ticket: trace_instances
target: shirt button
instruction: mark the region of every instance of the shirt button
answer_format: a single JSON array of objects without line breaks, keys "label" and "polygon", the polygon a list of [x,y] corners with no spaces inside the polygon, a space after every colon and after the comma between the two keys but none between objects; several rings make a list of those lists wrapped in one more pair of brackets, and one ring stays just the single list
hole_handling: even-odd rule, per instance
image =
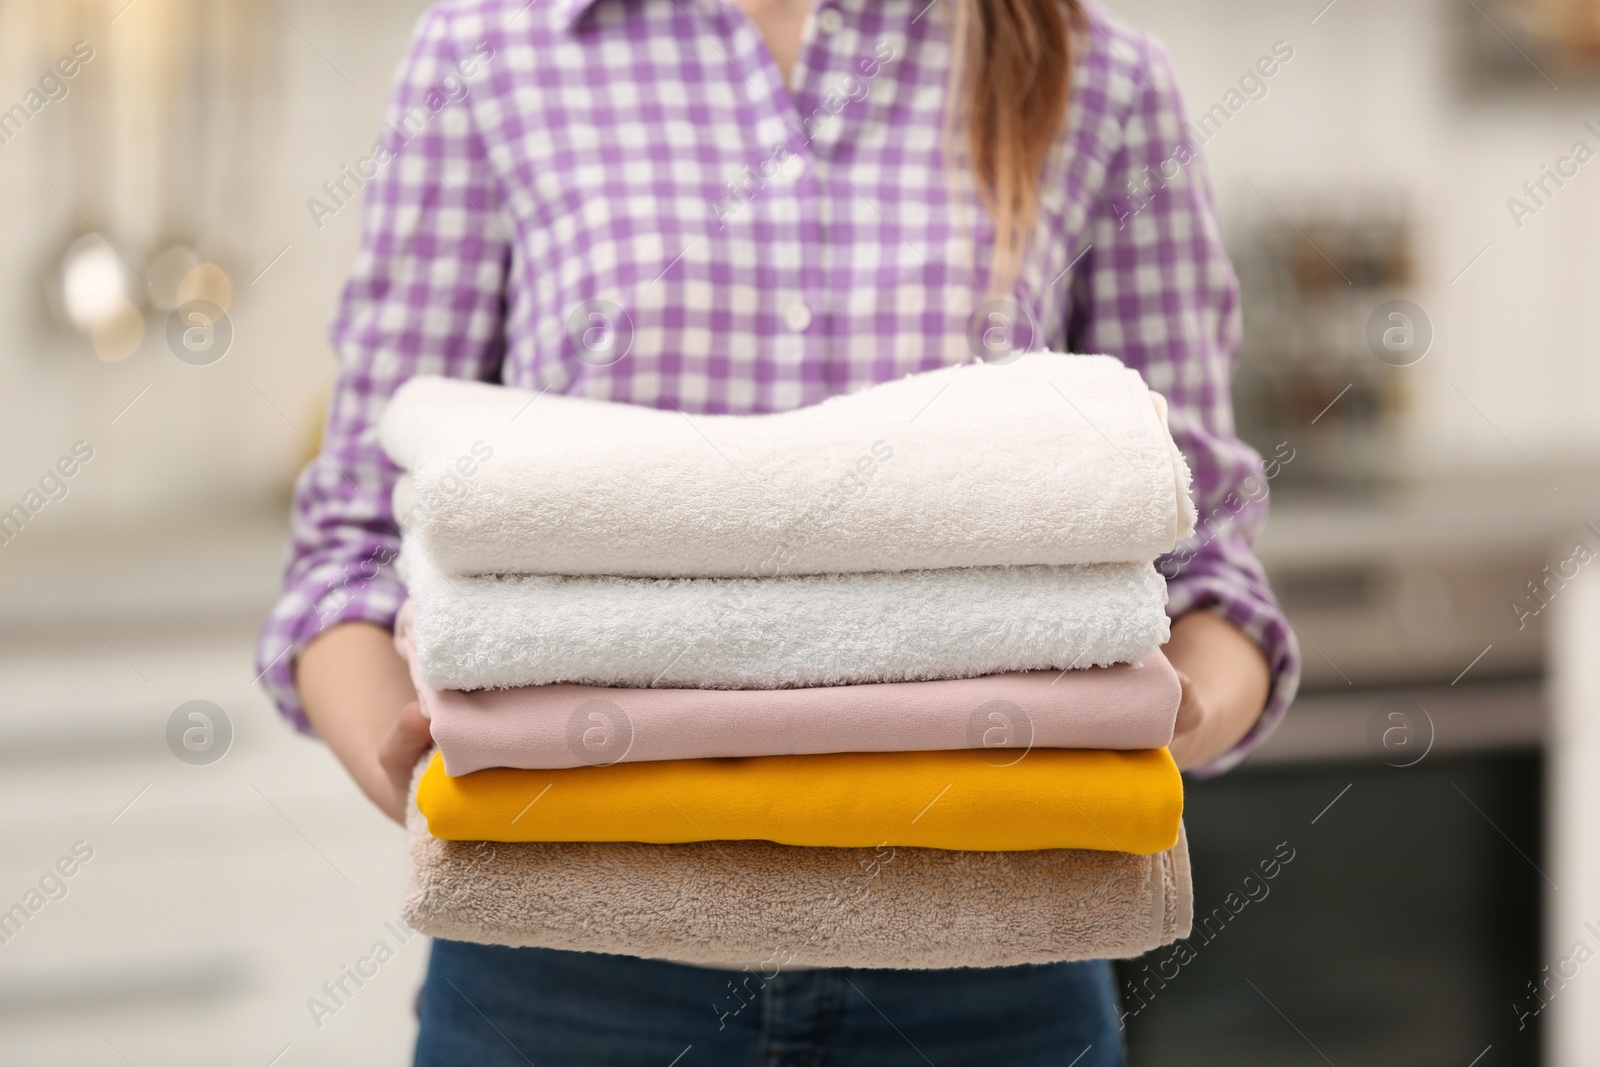
[{"label": "shirt button", "polygon": [[799,181],[806,171],[806,162],[803,156],[797,153],[791,155],[780,165],[778,173],[785,182],[794,183]]},{"label": "shirt button", "polygon": [[829,7],[821,10],[817,13],[817,22],[818,28],[823,34],[831,36],[837,34],[843,27],[844,20],[842,15],[837,9]]},{"label": "shirt button", "polygon": [[782,313],[784,321],[791,331],[798,333],[803,332],[808,328],[812,321],[812,313],[804,301],[796,300],[787,306]]}]

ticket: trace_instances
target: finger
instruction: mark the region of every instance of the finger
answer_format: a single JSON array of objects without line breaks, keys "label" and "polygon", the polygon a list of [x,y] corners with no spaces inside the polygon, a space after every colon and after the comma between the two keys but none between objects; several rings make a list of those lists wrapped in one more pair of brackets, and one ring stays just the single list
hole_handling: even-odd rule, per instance
[{"label": "finger", "polygon": [[1203,711],[1192,683],[1185,673],[1178,672],[1180,687],[1180,701],[1175,724],[1175,734],[1181,735],[1192,731],[1198,727],[1203,719]]},{"label": "finger", "polygon": [[411,742],[422,740],[431,745],[431,721],[421,713],[419,701],[412,701],[402,708],[400,716],[395,725],[396,734]]},{"label": "finger", "polygon": [[418,702],[411,702],[404,707],[389,733],[379,745],[378,756],[380,765],[400,789],[404,790],[408,785],[417,761],[433,745],[430,729],[430,721],[420,713]]}]

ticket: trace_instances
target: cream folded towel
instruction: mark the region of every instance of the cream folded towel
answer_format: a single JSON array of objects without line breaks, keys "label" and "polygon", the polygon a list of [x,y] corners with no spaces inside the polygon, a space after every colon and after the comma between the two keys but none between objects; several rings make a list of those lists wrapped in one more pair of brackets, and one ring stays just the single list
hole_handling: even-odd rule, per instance
[{"label": "cream folded towel", "polygon": [[690,416],[679,411],[535,393],[478,382],[418,376],[400,387],[381,420],[380,439],[391,458],[414,475],[397,490],[396,506],[441,569],[450,574],[536,574],[730,577],[915,570],[955,567],[1152,561],[1189,534],[1195,521],[1187,467],[1165,427],[1165,406],[1136,373],[1110,357],[1035,353],[1005,365],[967,364],[914,375],[793,411],[757,416]]},{"label": "cream folded towel", "polygon": [[651,579],[553,576],[447,577],[408,545],[400,564],[415,606],[414,638],[420,675],[432,689],[471,690],[565,683],[623,687],[758,689],[973,677],[1007,672],[1099,666],[1142,661],[1167,640],[1166,584],[1150,563],[997,568],[742,579]]},{"label": "cream folded towel", "polygon": [[962,852],[915,848],[842,849],[794,847],[756,841],[660,845],[625,843],[544,844],[446,841],[433,838],[413,803],[408,820],[409,858],[403,915],[409,926],[431,936],[482,943],[615,953],[727,968],[823,967],[936,968],[995,966],[1137,956],[1188,934],[1192,917],[1192,890],[1185,838],[1167,852],[1146,856],[1104,851]]}]

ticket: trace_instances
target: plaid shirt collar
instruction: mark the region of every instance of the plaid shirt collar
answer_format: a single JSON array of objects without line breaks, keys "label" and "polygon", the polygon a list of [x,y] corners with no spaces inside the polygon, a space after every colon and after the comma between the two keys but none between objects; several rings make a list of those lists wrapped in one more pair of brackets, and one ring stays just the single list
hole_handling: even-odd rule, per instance
[{"label": "plaid shirt collar", "polygon": [[598,0],[552,0],[555,13],[555,24],[557,28],[564,32],[572,30],[576,24]]}]

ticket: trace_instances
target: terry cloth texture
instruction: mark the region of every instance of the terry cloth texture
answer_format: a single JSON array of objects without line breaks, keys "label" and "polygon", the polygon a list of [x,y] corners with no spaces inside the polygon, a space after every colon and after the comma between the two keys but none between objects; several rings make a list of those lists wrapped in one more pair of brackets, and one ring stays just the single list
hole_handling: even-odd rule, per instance
[{"label": "terry cloth texture", "polygon": [[914,848],[804,849],[755,840],[666,845],[627,843],[517,843],[439,840],[413,805],[408,821],[409,858],[403,915],[409,926],[431,936],[492,944],[615,953],[721,967],[883,967],[916,968],[983,967],[1136,956],[1189,934],[1192,917],[1192,891],[1186,842],[1180,830],[1175,848],[1152,856],[1089,850],[978,852]]},{"label": "terry cloth texture", "polygon": [[618,762],[769,755],[983,748],[1005,751],[996,759],[1019,759],[1031,748],[1142,749],[1165,747],[1171,740],[1181,691],[1176,673],[1159,650],[1139,664],[1065,671],[1016,672],[970,679],[769,690],[642,689],[552,685],[468,692],[430,688],[417,670],[408,603],[397,622],[396,645],[411,667],[420,702],[449,775],[457,776],[492,767],[546,769],[607,765]]},{"label": "terry cloth texture", "polygon": [[895,571],[980,566],[1151,561],[1172,549],[1195,525],[1188,470],[1165,425],[1165,407],[1137,373],[1110,357],[1033,353],[1005,365],[967,364],[909,376],[775,415],[684,416],[683,412],[524,391],[480,382],[418,376],[401,385],[381,419],[380,440],[392,460],[413,474],[410,499],[395,503],[438,566],[451,575],[500,573],[714,577]]},{"label": "terry cloth texture", "polygon": [[955,751],[833,754],[637,762],[553,770],[490,769],[459,777],[448,776],[437,753],[419,783],[417,801],[433,836],[454,840],[672,843],[756,839],[792,845],[830,847],[908,846],[944,849],[999,851],[1072,848],[1151,854],[1174,847],[1182,814],[1182,780],[1167,749],[1132,751],[1035,749],[1016,760],[1013,753],[966,749]]},{"label": "terry cloth texture", "polygon": [[655,579],[547,576],[447,577],[411,546],[402,554],[401,565],[415,604],[414,636],[422,678],[434,689],[483,689],[561,683],[629,687],[760,689],[935,679],[1140,662],[1169,638],[1165,582],[1150,563],[1049,567],[983,568],[762,579]]}]

